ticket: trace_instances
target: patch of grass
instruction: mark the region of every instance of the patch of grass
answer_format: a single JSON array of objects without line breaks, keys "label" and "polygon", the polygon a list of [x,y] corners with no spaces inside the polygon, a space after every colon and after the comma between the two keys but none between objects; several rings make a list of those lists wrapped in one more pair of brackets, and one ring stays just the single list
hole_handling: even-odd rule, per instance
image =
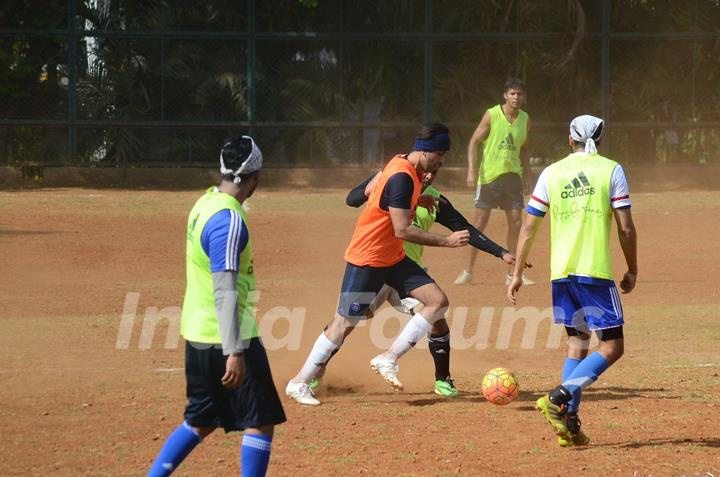
[{"label": "patch of grass", "polygon": [[334,463],[340,465],[355,465],[357,462],[355,458],[351,456],[347,455],[348,456],[343,456],[339,457],[334,460]]},{"label": "patch of grass", "polygon": [[295,448],[302,450],[313,450],[318,449],[318,445],[313,443],[301,442],[297,442],[297,441],[292,444]]}]

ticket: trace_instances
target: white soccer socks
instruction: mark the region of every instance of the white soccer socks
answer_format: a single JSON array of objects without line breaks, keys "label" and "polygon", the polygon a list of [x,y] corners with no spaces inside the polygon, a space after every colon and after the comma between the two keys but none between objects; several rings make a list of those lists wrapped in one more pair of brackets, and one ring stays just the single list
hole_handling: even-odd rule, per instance
[{"label": "white soccer socks", "polygon": [[419,312],[411,318],[388,350],[387,355],[397,360],[417,344],[417,342],[430,333],[432,326]]},{"label": "white soccer socks", "polygon": [[340,347],[326,337],[323,331],[316,340],[308,357],[298,374],[292,381],[297,382],[308,383],[315,377],[318,372],[327,362],[333,353],[333,352]]}]

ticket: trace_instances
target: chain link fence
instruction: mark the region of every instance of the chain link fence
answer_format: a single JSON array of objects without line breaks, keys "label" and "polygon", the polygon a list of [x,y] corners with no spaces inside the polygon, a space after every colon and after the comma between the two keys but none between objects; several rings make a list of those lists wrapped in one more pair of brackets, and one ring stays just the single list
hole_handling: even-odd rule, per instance
[{"label": "chain link fence", "polygon": [[628,164],[717,164],[720,141],[720,44],[720,6],[717,0],[670,1],[568,0],[429,0],[369,1],[279,0],[211,1],[68,0],[64,2],[12,2],[0,12],[0,130],[0,165],[195,166],[214,163],[224,136],[251,132],[264,150],[268,164],[326,166],[378,163],[411,147],[416,129],[423,121],[442,121],[452,128],[454,146],[448,158],[449,165],[464,166],[467,140],[486,109],[502,101],[502,85],[508,76],[518,76],[527,82],[527,109],[534,123],[529,143],[531,156],[559,158],[566,154],[567,122],[578,114],[591,113],[605,118],[608,126],[602,150]]}]

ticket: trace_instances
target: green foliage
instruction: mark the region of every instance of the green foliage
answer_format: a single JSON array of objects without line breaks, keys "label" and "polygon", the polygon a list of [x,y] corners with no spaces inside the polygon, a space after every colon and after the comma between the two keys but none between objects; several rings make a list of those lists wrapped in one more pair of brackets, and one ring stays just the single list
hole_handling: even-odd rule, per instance
[{"label": "green foliage", "polygon": [[[394,122],[421,123],[425,116],[425,39],[412,35],[425,31],[425,2],[407,1],[322,2],[318,0],[255,0],[255,30],[262,33],[287,33],[286,38],[256,39],[256,90],[248,91],[247,77],[252,73],[247,39],[229,33],[248,31],[248,1],[135,0],[91,2],[87,0],[79,3],[74,28],[136,32],[171,32],[165,35],[81,35],[77,50],[77,119],[120,122],[121,128],[78,131],[78,159],[82,163],[128,164],[141,161],[215,160],[217,141],[226,131],[175,131],[126,127],[137,121],[246,121],[250,117],[249,98],[256,100],[255,119],[261,122],[366,124]],[[524,78],[528,87],[528,109],[535,124],[563,124],[580,113],[602,114],[601,2],[594,0],[543,0],[519,2],[496,0],[431,0],[433,34],[482,33],[498,34],[483,39],[458,37],[432,40],[432,118],[457,125],[457,143],[463,143],[486,108],[501,101],[502,84],[509,75]],[[720,147],[720,133],[702,128],[670,131],[672,123],[720,121],[720,43],[715,39],[636,39],[612,39],[610,49],[609,122],[648,123],[648,127],[627,133],[609,130],[613,149],[623,149],[632,161],[689,162],[707,163],[716,159],[705,151]],[[69,119],[69,36],[57,32],[67,27],[66,2],[11,1],[2,18],[7,27],[44,30],[48,33],[0,38],[0,117],[8,119]],[[612,2],[611,32],[719,32],[720,6],[716,0],[698,0],[690,6],[673,0]],[[355,160],[363,153],[365,129],[312,127],[265,130],[272,157],[285,162]],[[67,130],[43,130],[14,127],[0,133],[0,148],[9,162],[66,161]],[[534,134],[531,143],[537,155],[551,156],[564,147],[561,133]],[[340,32],[337,37],[319,39],[288,32]],[[176,35],[172,32],[229,32],[225,38],[205,38],[195,33]],[[374,33],[392,33],[398,36],[374,38]],[[401,132],[391,131],[400,142]]]}]

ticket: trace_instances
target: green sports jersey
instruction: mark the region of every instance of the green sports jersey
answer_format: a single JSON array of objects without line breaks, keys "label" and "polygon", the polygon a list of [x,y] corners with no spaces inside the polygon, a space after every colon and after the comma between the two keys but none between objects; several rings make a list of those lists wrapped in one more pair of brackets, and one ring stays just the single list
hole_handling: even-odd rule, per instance
[{"label": "green sports jersey", "polygon": [[610,186],[613,171],[617,163],[598,154],[575,153],[549,166],[546,170],[551,219],[551,280],[564,278],[571,274],[613,280],[613,274],[609,243],[612,214],[610,195]]},{"label": "green sports jersey", "polygon": [[[417,207],[415,213],[413,224],[424,231],[429,231],[436,218],[436,209],[432,212],[423,207]],[[424,247],[421,245],[405,241],[403,244],[407,257],[416,262],[419,266],[425,268],[422,262],[422,258]],[[422,193],[424,195],[431,195],[437,199],[440,197],[440,192],[431,186],[427,186]]]},{"label": "green sports jersey", "polygon": [[[181,328],[181,335],[188,341],[211,344],[221,344],[221,340],[213,290],[213,282],[209,257],[202,246],[201,237],[205,226],[209,219],[219,211],[227,209],[238,213],[247,227],[247,216],[240,203],[230,195],[219,191],[214,187],[209,189],[196,203],[189,215],[187,228],[186,251],[186,272],[187,284],[182,313]],[[255,280],[253,268],[251,239],[250,238],[240,256],[236,285],[238,316],[240,322],[241,338],[246,340],[260,335],[255,320],[255,309],[248,296],[255,290]]]},{"label": "green sports jersey", "polygon": [[478,185],[483,185],[491,182],[501,175],[507,173],[515,173],[522,176],[523,170],[520,159],[520,151],[526,141],[527,133],[528,114],[521,109],[514,122],[510,123],[503,112],[501,104],[488,110],[491,120],[490,132],[483,145],[483,156],[479,167],[478,180]]}]

